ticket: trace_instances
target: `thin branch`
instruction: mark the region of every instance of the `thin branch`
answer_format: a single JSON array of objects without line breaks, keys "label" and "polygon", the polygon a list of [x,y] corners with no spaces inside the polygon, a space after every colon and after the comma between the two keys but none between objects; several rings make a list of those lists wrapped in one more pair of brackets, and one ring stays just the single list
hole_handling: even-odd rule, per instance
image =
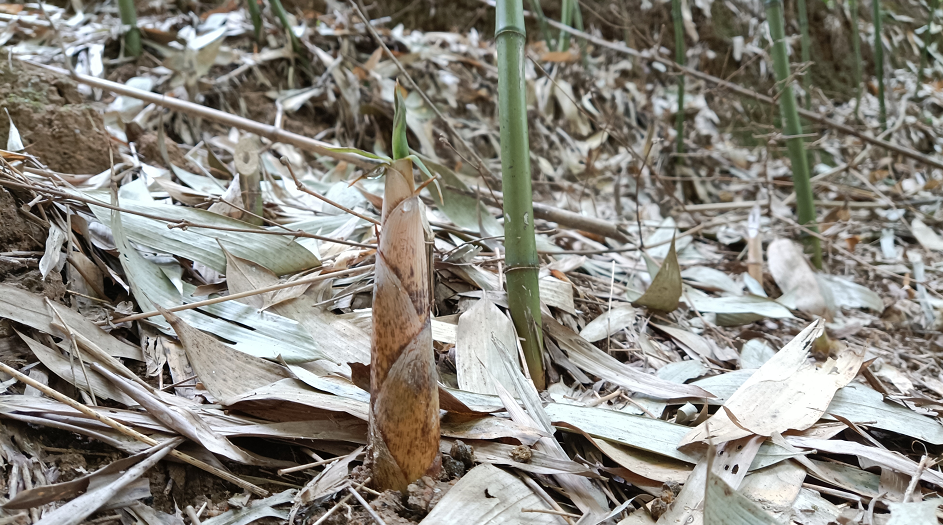
[{"label": "thin branch", "polygon": [[331,144],[300,135],[272,126],[197,104],[146,91],[87,75],[77,73],[73,74],[61,68],[39,64],[18,58],[23,63],[64,76],[68,76],[79,83],[99,88],[121,95],[130,97],[193,116],[209,120],[263,137],[273,142],[278,142],[292,145],[309,152],[347,162],[368,170],[376,166],[376,162],[352,153],[337,151],[338,147]]},{"label": "thin branch", "polygon": [[85,203],[124,213],[135,215],[167,223],[170,229],[178,228],[182,229],[195,228],[256,234],[311,238],[324,241],[369,249],[375,249],[376,245],[367,244],[328,237],[297,230],[290,230],[283,227],[284,231],[229,227],[192,222],[188,220],[176,220],[152,214],[132,210],[94,199],[41,186],[21,183],[0,179],[0,186],[6,186],[33,190],[37,192]]},{"label": "thin branch", "polygon": [[[0,362],[0,371],[1,371],[34,388],[46,395],[108,426],[124,435],[135,439],[151,446],[159,445],[158,441],[131,428],[117,421],[102,413],[98,412],[23,374],[4,363]],[[217,476],[257,495],[267,497],[270,492],[184,453],[174,450],[169,454],[184,462]]]},{"label": "thin branch", "polygon": [[[193,309],[219,303],[243,298],[301,285],[307,285],[342,276],[356,275],[374,269],[373,264],[361,267],[343,270],[282,283],[266,287],[192,303],[180,305],[165,309],[165,311],[174,312]],[[160,311],[151,311],[111,320],[114,324],[133,321],[161,315]]]}]

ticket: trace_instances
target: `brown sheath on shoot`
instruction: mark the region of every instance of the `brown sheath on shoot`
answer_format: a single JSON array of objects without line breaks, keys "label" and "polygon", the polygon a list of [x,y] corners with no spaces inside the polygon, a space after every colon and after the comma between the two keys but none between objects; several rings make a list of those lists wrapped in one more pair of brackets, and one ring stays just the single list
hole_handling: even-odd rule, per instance
[{"label": "brown sheath on shoot", "polygon": [[406,144],[404,103],[397,88],[393,144],[394,162],[387,168],[374,288],[371,382],[370,441],[372,447],[374,479],[380,488],[406,491],[407,485],[427,474],[436,474],[441,466],[438,453],[439,433],[439,410],[437,381],[431,335],[431,265],[427,248],[422,205],[413,179],[413,164]]}]

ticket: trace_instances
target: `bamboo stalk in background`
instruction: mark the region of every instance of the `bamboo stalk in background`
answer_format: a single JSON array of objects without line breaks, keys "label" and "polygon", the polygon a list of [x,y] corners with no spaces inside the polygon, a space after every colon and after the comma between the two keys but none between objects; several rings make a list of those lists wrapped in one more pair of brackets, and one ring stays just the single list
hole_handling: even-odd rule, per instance
[{"label": "bamboo stalk in background", "polygon": [[[811,61],[809,29],[807,7],[806,0],[797,0],[797,8],[801,39],[801,60],[808,68]],[[811,78],[811,69],[806,69],[802,79],[802,84],[805,95],[804,105],[807,110],[811,110],[811,97],[812,97],[810,84]]]},{"label": "bamboo stalk in background", "polygon": [[[685,118],[684,107],[685,85],[685,75],[679,73],[677,76],[678,102],[675,125],[676,131],[676,151],[679,155],[675,158],[677,163],[681,163],[683,158],[681,155],[684,151],[684,122]],[[675,45],[675,60],[678,65],[685,66],[686,56],[683,22],[681,8],[681,0],[672,0],[672,14]]]},{"label": "bamboo stalk in background", "polygon": [[503,200],[508,301],[513,322],[519,335],[530,375],[538,391],[545,388],[538,275],[539,263],[535,241],[527,117],[523,72],[524,48],[526,41],[522,0],[498,0],[496,6],[496,35],[499,90],[499,124],[504,196]]},{"label": "bamboo stalk in background", "polygon": [[118,6],[122,25],[127,27],[127,31],[124,35],[125,51],[127,55],[136,57],[141,55],[142,51],[141,38],[141,34],[137,24],[137,18],[134,0],[118,0]]},{"label": "bamboo stalk in background", "polygon": [[[573,18],[574,28],[582,32],[584,29],[583,20],[579,0],[573,0],[572,4],[573,10]],[[589,65],[587,55],[587,43],[585,39],[579,38],[577,40],[580,51],[581,61],[584,67],[588,68]]]},{"label": "bamboo stalk in background", "polygon": [[538,20],[538,24],[543,38],[547,46],[548,51],[553,51],[552,38],[546,17],[543,11],[539,0],[529,0],[531,10],[536,16]]},{"label": "bamboo stalk in background", "polygon": [[282,5],[280,0],[269,0],[271,8],[273,12],[282,24],[284,30],[287,32],[292,44],[292,49],[297,53],[302,53],[303,48],[297,37],[292,30],[287,12]]},{"label": "bamboo stalk in background", "polygon": [[[571,26],[571,19],[573,11],[572,2],[575,0],[561,0],[561,23],[566,26]],[[557,51],[567,51],[570,46],[570,33],[561,30],[558,40],[558,44]],[[523,34],[524,26],[522,22],[521,26]]]},{"label": "bamboo stalk in background", "polygon": [[259,7],[258,0],[246,0],[247,4],[247,7],[253,27],[254,38],[256,42],[260,42],[263,26],[260,7]]},{"label": "bamboo stalk in background", "polygon": [[859,116],[860,103],[862,94],[862,63],[860,45],[860,39],[858,23],[858,0],[849,0],[852,40],[852,44],[854,56],[853,81],[855,85],[855,108],[854,113],[857,120]]},{"label": "bamboo stalk in background", "polygon": [[[802,136],[802,128],[797,109],[795,94],[789,81],[790,71],[786,46],[782,0],[766,0],[767,17],[772,41],[772,53],[781,113],[791,164],[798,211],[799,223],[813,231],[817,231],[815,207],[811,185],[807,157]],[[819,269],[822,265],[821,250],[819,239],[813,236],[806,236],[803,241],[812,252],[813,264]]]},{"label": "bamboo stalk in background", "polygon": [[935,13],[939,6],[939,0],[929,0],[928,4],[929,12],[928,14],[927,29],[924,33],[922,40],[923,48],[921,52],[920,66],[918,72],[918,86],[923,83],[925,75],[925,69],[928,65],[929,60],[929,46],[931,42],[931,28],[935,17]]},{"label": "bamboo stalk in background", "polygon": [[371,352],[371,403],[369,423],[369,440],[372,452],[374,479],[381,489],[406,490],[408,484],[427,474],[435,477],[441,465],[439,454],[439,400],[431,331],[431,253],[427,248],[424,212],[413,177],[413,166],[406,139],[405,105],[398,85],[395,96],[394,129],[392,143],[394,161],[386,170],[381,229],[377,253],[372,315],[373,325]]},{"label": "bamboo stalk in background", "polygon": [[879,109],[879,118],[882,131],[887,129],[887,123],[884,80],[884,59],[882,35],[882,10],[880,0],[872,0],[873,7],[874,29],[875,33],[874,40],[874,48],[876,79],[878,91]]}]

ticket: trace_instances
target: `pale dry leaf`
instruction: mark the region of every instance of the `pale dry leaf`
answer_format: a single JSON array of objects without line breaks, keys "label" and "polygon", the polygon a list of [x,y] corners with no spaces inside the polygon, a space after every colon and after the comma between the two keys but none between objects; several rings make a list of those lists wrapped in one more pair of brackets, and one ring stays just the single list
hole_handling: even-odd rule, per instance
[{"label": "pale dry leaf", "polygon": [[544,319],[544,327],[572,362],[586,372],[621,386],[630,391],[641,393],[660,399],[699,398],[713,398],[711,393],[699,387],[692,385],[673,383],[637,370],[618,360],[596,347],[551,317]]},{"label": "pale dry leaf", "polygon": [[886,525],[935,525],[938,523],[937,514],[937,509],[943,502],[940,498],[935,498],[924,501],[901,503],[890,502],[888,505],[891,515]]},{"label": "pale dry leaf", "polygon": [[943,238],[934,229],[927,225],[918,218],[915,218],[911,224],[911,229],[915,237],[924,248],[937,251],[943,251]]},{"label": "pale dry leaf", "polygon": [[545,500],[534,492],[519,478],[510,473],[488,464],[483,464],[474,468],[463,476],[446,494],[425,518],[420,523],[431,525],[450,523],[473,523],[477,525],[562,525],[566,523],[563,517],[541,512],[523,512],[524,509],[553,510]]},{"label": "pale dry leaf", "polygon": [[83,522],[90,515],[100,508],[128,485],[144,474],[147,470],[156,464],[181,443],[182,439],[178,438],[161,443],[151,448],[148,457],[126,471],[122,476],[110,483],[90,492],[88,492],[47,514],[36,525],[76,525]]},{"label": "pale dry leaf", "polygon": [[39,270],[44,280],[49,273],[55,269],[61,268],[60,262],[64,262],[62,247],[67,239],[66,233],[54,223],[50,221],[49,233],[46,240],[44,253],[39,263]]},{"label": "pale dry leaf", "polygon": [[636,309],[630,305],[620,304],[613,307],[594,319],[583,328],[579,335],[590,342],[596,342],[618,332],[627,327],[632,326],[635,322],[637,315]]},{"label": "pale dry leaf", "polygon": [[779,525],[778,521],[764,511],[762,507],[734,489],[718,476],[709,471],[707,475],[706,490],[704,502],[704,525]]},{"label": "pale dry leaf", "polygon": [[496,338],[506,348],[516,348],[517,335],[513,325],[506,315],[502,312],[485,296],[459,317],[455,350],[455,363],[458,386],[461,390],[485,394],[497,394],[494,383],[510,384],[510,380],[502,364],[505,357],[492,338]]},{"label": "pale dry leaf", "polygon": [[283,367],[260,358],[251,356],[228,347],[213,337],[190,326],[177,316],[161,308],[161,313],[174,329],[184,348],[193,369],[206,389],[217,399],[229,398],[289,377],[289,373]]},{"label": "pale dry leaf", "polygon": [[818,368],[808,362],[809,352],[813,342],[823,331],[823,320],[811,324],[768,361],[738,388],[724,404],[725,408],[694,429],[680,442],[679,446],[697,442],[706,442],[709,438],[722,442],[753,434],[766,436],[791,429],[802,430],[810,427],[823,416],[837,390],[846,385],[856,376],[863,360],[863,353],[845,349],[836,360],[830,360]]},{"label": "pale dry leaf", "polygon": [[768,247],[767,254],[769,269],[776,283],[783,292],[784,296],[778,301],[784,304],[789,304],[786,297],[790,299],[796,310],[822,316],[826,311],[826,303],[818,284],[815,274],[807,261],[800,245],[788,239],[775,239]]}]

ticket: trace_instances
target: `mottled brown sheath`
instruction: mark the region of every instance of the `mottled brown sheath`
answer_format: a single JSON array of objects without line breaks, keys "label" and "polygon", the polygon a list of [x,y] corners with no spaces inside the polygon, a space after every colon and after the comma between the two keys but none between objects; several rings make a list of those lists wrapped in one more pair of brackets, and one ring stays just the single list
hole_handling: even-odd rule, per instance
[{"label": "mottled brown sheath", "polygon": [[439,430],[439,403],[431,331],[430,263],[427,255],[421,205],[413,181],[411,159],[399,159],[386,172],[382,224],[377,255],[373,310],[371,385],[370,438],[373,454],[374,480],[380,488],[406,491],[407,485],[425,475],[437,473],[440,466],[438,452]]}]

